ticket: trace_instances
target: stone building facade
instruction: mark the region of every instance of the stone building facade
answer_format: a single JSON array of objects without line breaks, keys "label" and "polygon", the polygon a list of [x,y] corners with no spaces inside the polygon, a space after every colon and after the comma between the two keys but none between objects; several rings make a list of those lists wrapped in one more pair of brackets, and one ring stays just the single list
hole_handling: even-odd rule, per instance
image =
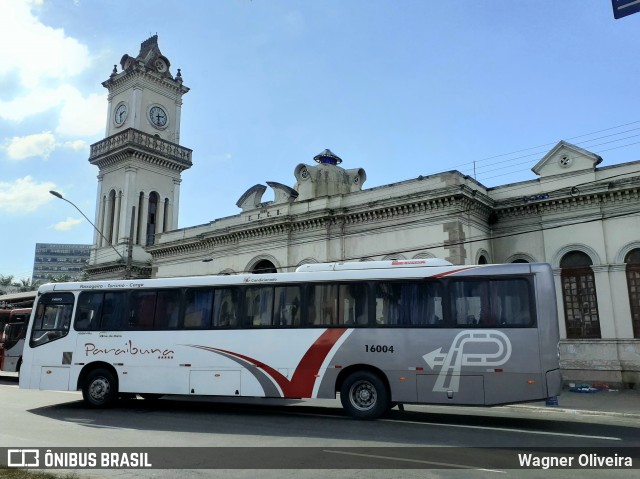
[{"label": "stone building facade", "polygon": [[[110,236],[112,244],[98,244],[90,271],[95,278],[118,277],[124,272],[157,277],[293,271],[297,266],[312,262],[355,261],[440,257],[459,265],[514,262],[549,262],[554,268],[561,335],[560,354],[564,378],[568,381],[596,381],[633,386],[640,383],[640,161],[601,167],[602,157],[562,140],[532,167],[537,179],[490,188],[455,170],[363,190],[366,174],[363,168],[343,169],[342,159],[327,149],[315,157],[315,165],[302,163],[294,167],[292,187],[269,181],[249,188],[238,200],[239,214],[176,230],[180,172],[191,166],[191,151],[177,145],[179,124],[171,124],[174,132],[153,146],[146,139],[157,129],[149,115],[151,105],[158,105],[178,123],[179,112],[168,107],[178,105],[186,89],[176,77],[162,77],[164,87],[158,87],[153,54],[145,54],[144,43],[137,65],[142,71],[125,69],[105,83],[110,92],[110,117],[106,140],[93,146],[90,161],[100,168],[96,222],[119,233]],[[128,237],[125,201],[147,212],[153,192],[164,209],[162,227],[156,226],[152,237],[135,235],[139,253],[127,270],[122,262]],[[115,125],[120,101],[136,107],[144,121],[128,124],[129,130],[120,131]],[[150,81],[157,96],[137,103],[133,88],[147,88]],[[115,245],[124,251],[121,259],[103,256]],[[144,174],[139,162],[155,165],[153,174]],[[135,223],[138,231],[150,222],[143,214]],[[269,187],[273,200],[262,200]]]}]

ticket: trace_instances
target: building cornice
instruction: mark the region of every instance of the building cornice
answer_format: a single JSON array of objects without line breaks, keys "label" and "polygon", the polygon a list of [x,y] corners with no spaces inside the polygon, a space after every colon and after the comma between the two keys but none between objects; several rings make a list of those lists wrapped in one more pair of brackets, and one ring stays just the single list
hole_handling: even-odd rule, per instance
[{"label": "building cornice", "polygon": [[495,205],[495,211],[501,217],[507,217],[538,216],[546,214],[553,214],[564,211],[572,211],[589,208],[606,206],[613,203],[630,202],[636,202],[640,197],[640,177],[630,178],[613,182],[602,182],[588,187],[578,187],[564,188],[558,191],[502,201]]},{"label": "building cornice", "polygon": [[133,69],[113,76],[101,84],[109,90],[110,96],[124,90],[128,89],[131,83],[139,82],[140,86],[144,85],[148,87],[155,86],[160,92],[168,90],[178,96],[183,95],[189,91],[188,87],[184,86],[181,82],[160,76],[154,72],[150,72],[143,66],[137,66]]},{"label": "building cornice", "polygon": [[327,232],[329,228],[336,225],[353,226],[371,223],[390,222],[406,217],[421,215],[427,220],[431,220],[428,214],[438,211],[448,211],[455,216],[461,213],[488,216],[491,210],[489,206],[479,202],[475,198],[459,193],[440,197],[425,199],[416,199],[412,202],[383,206],[376,209],[367,209],[371,203],[361,205],[357,208],[345,208],[316,210],[305,216],[297,215],[277,216],[263,219],[248,225],[244,223],[200,234],[189,238],[147,247],[146,251],[156,259],[208,251],[214,248],[219,248],[248,241],[264,240],[270,237],[315,231]]}]

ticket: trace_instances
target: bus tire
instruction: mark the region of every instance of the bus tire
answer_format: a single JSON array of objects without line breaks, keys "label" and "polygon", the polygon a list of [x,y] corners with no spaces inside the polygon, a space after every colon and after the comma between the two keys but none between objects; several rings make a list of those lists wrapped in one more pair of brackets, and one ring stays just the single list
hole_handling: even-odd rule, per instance
[{"label": "bus tire", "polygon": [[115,401],[119,397],[117,381],[111,372],[105,369],[95,369],[88,374],[83,384],[82,391],[85,402],[92,407],[97,408],[104,408],[112,406]]},{"label": "bus tire", "polygon": [[389,410],[390,400],[390,396],[387,387],[381,378],[377,375],[368,371],[359,371],[353,373],[346,378],[341,387],[340,394],[341,403],[346,412],[351,416],[358,419],[370,420],[379,418]]}]

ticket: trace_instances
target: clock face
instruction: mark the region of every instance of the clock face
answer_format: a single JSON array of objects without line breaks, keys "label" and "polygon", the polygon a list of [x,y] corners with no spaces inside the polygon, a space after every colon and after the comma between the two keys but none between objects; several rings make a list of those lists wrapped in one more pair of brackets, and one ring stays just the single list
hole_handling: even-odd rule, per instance
[{"label": "clock face", "polygon": [[158,106],[153,106],[149,111],[149,119],[152,124],[157,128],[164,128],[167,124],[168,119],[166,111],[162,107]]},{"label": "clock face", "polygon": [[114,122],[117,126],[121,126],[125,122],[127,117],[128,111],[127,105],[124,103],[120,103],[117,107],[114,113]]}]

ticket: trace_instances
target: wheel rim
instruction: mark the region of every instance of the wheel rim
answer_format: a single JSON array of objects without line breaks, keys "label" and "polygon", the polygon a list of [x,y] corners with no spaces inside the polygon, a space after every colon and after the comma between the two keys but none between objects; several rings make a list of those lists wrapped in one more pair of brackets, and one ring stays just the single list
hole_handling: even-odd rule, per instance
[{"label": "wheel rim", "polygon": [[110,391],[110,382],[103,377],[99,377],[94,379],[91,384],[89,388],[89,394],[92,400],[96,402],[103,402],[109,393]]},{"label": "wheel rim", "polygon": [[353,407],[361,411],[371,410],[375,405],[378,397],[376,388],[368,381],[358,381],[351,386],[349,393],[350,401]]}]

